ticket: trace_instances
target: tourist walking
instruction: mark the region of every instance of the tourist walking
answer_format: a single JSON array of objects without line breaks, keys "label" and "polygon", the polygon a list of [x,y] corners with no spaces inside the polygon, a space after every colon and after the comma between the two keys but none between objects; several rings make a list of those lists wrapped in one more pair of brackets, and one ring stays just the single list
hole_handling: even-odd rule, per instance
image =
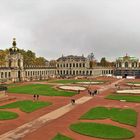
[{"label": "tourist walking", "polygon": [[75,99],[71,99],[71,104],[74,105],[75,103]]},{"label": "tourist walking", "polygon": [[37,93],[37,101],[39,99],[39,95]]},{"label": "tourist walking", "polygon": [[36,95],[34,93],[33,98],[34,101],[36,99]]},{"label": "tourist walking", "polygon": [[91,97],[91,92],[92,91],[88,90],[88,93]]}]

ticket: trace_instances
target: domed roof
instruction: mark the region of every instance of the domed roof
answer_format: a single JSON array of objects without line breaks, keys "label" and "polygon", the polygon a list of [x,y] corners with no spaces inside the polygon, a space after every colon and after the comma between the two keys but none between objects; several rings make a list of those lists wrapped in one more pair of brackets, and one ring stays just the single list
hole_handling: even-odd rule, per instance
[{"label": "domed roof", "polygon": [[12,48],[11,46],[10,50],[9,48],[10,54],[14,54],[18,52],[19,52],[19,50],[16,46],[16,38],[13,38]]}]

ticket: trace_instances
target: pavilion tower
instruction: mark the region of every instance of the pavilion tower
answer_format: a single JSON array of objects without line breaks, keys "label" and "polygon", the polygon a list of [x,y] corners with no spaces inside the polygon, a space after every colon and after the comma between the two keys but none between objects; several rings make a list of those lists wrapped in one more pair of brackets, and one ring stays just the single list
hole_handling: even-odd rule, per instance
[{"label": "pavilion tower", "polygon": [[23,68],[24,70],[23,63],[23,57],[19,51],[20,50],[16,47],[17,45],[16,40],[17,39],[13,38],[12,47],[9,49],[9,53],[6,57],[6,66],[7,68],[12,70],[11,73],[12,82],[13,81],[21,81],[23,76]]}]

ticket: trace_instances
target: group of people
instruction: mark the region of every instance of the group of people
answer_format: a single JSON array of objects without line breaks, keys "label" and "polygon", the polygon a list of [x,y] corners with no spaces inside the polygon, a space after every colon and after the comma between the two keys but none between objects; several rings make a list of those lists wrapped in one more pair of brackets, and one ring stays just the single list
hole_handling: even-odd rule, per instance
[{"label": "group of people", "polygon": [[95,90],[91,91],[92,90],[88,90],[88,94],[91,96],[93,96],[97,94],[98,94],[98,92],[96,88]]},{"label": "group of people", "polygon": [[38,95],[34,94],[33,97],[34,100],[39,100],[39,95],[37,94]]}]

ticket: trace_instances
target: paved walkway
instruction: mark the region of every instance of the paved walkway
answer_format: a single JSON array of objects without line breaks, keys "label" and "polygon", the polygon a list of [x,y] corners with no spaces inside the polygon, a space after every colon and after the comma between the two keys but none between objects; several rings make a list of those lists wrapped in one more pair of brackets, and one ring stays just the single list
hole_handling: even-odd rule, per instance
[{"label": "paved walkway", "polygon": [[[74,105],[68,104],[53,111],[38,118],[17,128],[1,135],[0,134],[0,139],[3,140],[16,140],[20,139],[24,137],[28,134],[34,131],[43,126],[48,122],[52,121],[60,117],[69,112],[77,106],[86,102],[90,100],[91,99],[93,98],[88,96],[87,96],[83,96],[85,97],[82,97],[76,100],[76,105]],[[122,78],[121,80],[119,80],[109,85],[103,86],[99,91],[100,93],[109,89],[113,87],[114,87],[115,84],[117,84],[123,80]]]}]

